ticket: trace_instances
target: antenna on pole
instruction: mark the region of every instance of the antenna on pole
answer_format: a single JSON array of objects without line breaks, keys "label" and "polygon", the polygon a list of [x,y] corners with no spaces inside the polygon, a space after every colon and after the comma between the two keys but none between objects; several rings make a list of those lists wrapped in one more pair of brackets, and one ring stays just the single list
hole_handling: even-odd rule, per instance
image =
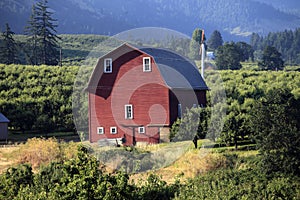
[{"label": "antenna on pole", "polygon": [[205,62],[204,64],[205,56],[205,51],[204,36],[204,30],[202,30],[202,34],[200,44],[200,48],[201,64],[201,75],[204,80],[204,72]]}]

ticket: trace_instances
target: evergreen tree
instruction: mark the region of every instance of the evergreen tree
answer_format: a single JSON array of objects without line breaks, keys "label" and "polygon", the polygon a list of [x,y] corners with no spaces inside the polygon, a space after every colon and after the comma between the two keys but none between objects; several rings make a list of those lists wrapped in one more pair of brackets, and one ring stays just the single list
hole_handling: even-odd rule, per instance
[{"label": "evergreen tree", "polygon": [[212,34],[207,44],[208,44],[208,48],[212,50],[216,50],[218,47],[223,45],[223,40],[220,32],[216,30],[212,33]]},{"label": "evergreen tree", "polygon": [[3,39],[2,44],[0,50],[0,54],[1,62],[5,64],[12,64],[17,62],[17,45],[13,37],[14,33],[11,30],[8,23],[6,23],[6,28],[4,32],[2,32],[2,37]]},{"label": "evergreen tree", "polygon": [[243,66],[240,63],[242,57],[241,54],[239,47],[233,42],[229,43],[227,43],[222,46],[218,47],[217,51],[216,52],[216,64],[219,70],[220,69],[229,69],[236,70],[234,69],[239,69]]},{"label": "evergreen tree", "polygon": [[263,54],[262,61],[258,63],[261,69],[266,70],[282,70],[284,66],[284,62],[281,58],[281,53],[279,53],[275,47],[268,46],[264,49]]},{"label": "evergreen tree", "polygon": [[40,62],[39,57],[40,57],[38,53],[41,51],[39,51],[38,38],[38,23],[36,15],[36,7],[34,4],[32,7],[32,12],[30,18],[28,22],[28,26],[25,27],[25,32],[28,36],[29,35],[27,42],[28,48],[26,49],[30,50],[26,52],[27,58],[27,62],[32,65],[38,65]]},{"label": "evergreen tree", "polygon": [[244,42],[237,42],[236,44],[240,50],[241,57],[242,55],[241,61],[246,61],[250,59],[253,61],[254,59],[254,51],[251,45],[248,44]]},{"label": "evergreen tree", "polygon": [[202,31],[204,30],[201,30],[198,28],[194,30],[191,41],[190,42],[190,46],[189,57],[190,59],[199,60],[200,58],[200,46],[201,42],[204,42],[205,40],[205,35],[204,37],[204,41],[200,41],[202,40]]},{"label": "evergreen tree", "polygon": [[37,64],[56,65],[58,64],[59,52],[59,47],[57,43],[59,38],[56,34],[56,29],[57,25],[53,23],[57,21],[50,16],[54,13],[48,11],[48,0],[42,0],[35,5],[32,10],[32,14],[29,21],[29,25],[27,28],[27,32],[32,37],[28,40],[32,42],[32,58],[31,60],[33,64]]}]

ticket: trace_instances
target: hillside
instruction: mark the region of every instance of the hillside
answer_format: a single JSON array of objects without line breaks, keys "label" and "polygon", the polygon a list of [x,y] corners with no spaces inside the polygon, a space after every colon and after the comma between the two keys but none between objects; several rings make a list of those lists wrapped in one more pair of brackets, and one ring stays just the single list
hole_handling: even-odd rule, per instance
[{"label": "hillside", "polygon": [[[153,26],[170,28],[184,33],[190,35],[197,26],[205,29],[209,35],[215,29],[220,30],[226,40],[237,39],[243,39],[253,32],[264,34],[270,32],[297,28],[300,23],[300,16],[297,14],[300,8],[299,3],[294,0],[289,0],[285,1],[285,7],[279,5],[279,1],[255,0],[234,0],[230,1],[220,0],[195,0],[189,1],[181,0],[161,1],[163,0],[146,1],[138,0],[124,1],[120,0],[104,1],[100,1],[92,0],[88,1],[78,0],[68,0],[64,1],[50,1],[49,4],[54,13],[54,17],[58,19],[58,33],[62,34],[66,33],[83,34],[96,34],[113,35],[121,31],[139,27]],[[22,33],[30,14],[31,6],[34,0],[4,0],[0,2],[0,25],[2,28],[7,21],[16,33]]]}]

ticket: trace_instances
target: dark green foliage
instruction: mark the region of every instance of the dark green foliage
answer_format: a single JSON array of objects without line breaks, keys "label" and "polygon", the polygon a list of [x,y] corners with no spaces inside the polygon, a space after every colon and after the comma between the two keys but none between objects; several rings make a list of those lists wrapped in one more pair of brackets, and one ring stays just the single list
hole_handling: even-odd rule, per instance
[{"label": "dark green foliage", "polygon": [[134,199],[147,200],[165,200],[174,198],[175,196],[178,192],[181,185],[179,180],[176,180],[174,184],[172,184],[168,185],[165,181],[161,180],[161,178],[156,175],[152,174],[150,174],[147,179],[147,180],[146,184],[142,187],[137,189],[139,190],[137,194],[134,198]]},{"label": "dark green foliage", "polygon": [[217,68],[222,70],[226,69],[230,69],[234,70],[239,69],[243,66],[239,63],[242,61],[242,56],[241,52],[239,48],[234,42],[229,42],[231,43],[226,43],[222,46],[218,47],[216,53],[216,64]]},{"label": "dark green foliage", "polygon": [[28,57],[31,65],[39,65],[43,64],[48,65],[58,65],[59,55],[57,40],[60,38],[55,34],[57,25],[53,24],[56,20],[51,17],[53,13],[49,11],[48,2],[47,0],[42,0],[35,4],[32,8],[32,13],[28,22],[28,26],[26,27],[26,31],[29,36],[28,42],[30,51],[28,54]]},{"label": "dark green foliage", "polygon": [[254,59],[254,51],[251,45],[248,44],[244,42],[237,42],[236,44],[238,47],[240,51],[241,55],[242,56],[241,61],[245,61],[249,60],[253,61]]},{"label": "dark green foliage", "polygon": [[289,65],[296,65],[300,63],[300,28],[298,28],[294,30],[286,30],[281,32],[271,33],[264,37],[259,35],[255,33],[252,34],[250,43],[254,50],[258,53],[263,51],[267,46],[271,46],[276,48],[281,55],[284,62]]},{"label": "dark green foliage", "polygon": [[211,36],[207,43],[209,49],[212,50],[216,50],[218,47],[223,45],[223,40],[220,32],[216,30],[211,34]]},{"label": "dark green foliage", "polygon": [[16,168],[13,167],[8,169],[5,173],[1,175],[0,190],[0,199],[13,199],[18,193],[21,190],[27,186],[31,186],[33,183],[33,179],[34,175],[33,174],[32,169],[29,165],[25,164],[26,165],[20,165]]},{"label": "dark green foliage", "polygon": [[246,170],[225,170],[213,172],[203,176],[199,176],[194,179],[192,179],[180,189],[178,197],[175,199],[199,200],[206,199],[210,200],[221,199],[298,199],[300,196],[299,183],[299,178],[295,177],[291,177],[277,176],[270,179],[260,173],[260,171],[256,169],[248,169]]},{"label": "dark green foliage", "polygon": [[281,54],[279,53],[275,47],[267,46],[264,50],[263,52],[262,61],[258,63],[261,69],[266,70],[282,70],[284,66],[284,62],[281,58]]},{"label": "dark green foliage", "polygon": [[256,104],[253,110],[252,125],[256,138],[260,152],[262,156],[262,170],[269,174],[280,172],[282,173],[300,175],[300,142],[299,138],[300,134],[299,118],[300,108],[300,101],[291,94],[289,90],[277,88],[269,90],[265,98],[258,102]]},{"label": "dark green foliage", "polygon": [[0,57],[1,63],[8,64],[18,63],[17,56],[17,45],[15,41],[13,36],[14,34],[14,32],[10,30],[9,24],[6,23],[6,26],[5,31],[3,31],[1,35],[2,39],[2,43],[0,43]]}]

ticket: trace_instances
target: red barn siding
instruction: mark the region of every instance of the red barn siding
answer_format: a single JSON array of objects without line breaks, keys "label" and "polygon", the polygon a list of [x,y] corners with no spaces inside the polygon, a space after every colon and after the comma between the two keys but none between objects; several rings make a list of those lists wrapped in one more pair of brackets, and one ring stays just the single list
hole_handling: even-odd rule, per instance
[{"label": "red barn siding", "polygon": [[[137,128],[135,128],[136,141],[143,141],[153,143],[157,143],[159,140],[158,128],[146,127],[148,124],[159,123],[169,124],[169,97],[168,90],[152,58],[151,61],[152,72],[143,72],[143,67],[142,65],[143,57],[150,57],[138,51],[128,51],[125,55],[117,56],[118,52],[114,52],[106,56],[106,58],[113,58],[113,68],[112,73],[102,75],[97,84],[98,88],[89,93],[90,119],[90,141],[94,142],[104,138],[120,138],[126,135],[126,144],[132,144],[133,127],[123,127],[125,126],[139,126],[137,125],[145,126],[146,132],[145,134],[139,134]],[[134,117],[132,120],[125,119],[125,104],[132,104]],[[105,134],[101,135],[97,134],[97,127],[101,127],[104,127]],[[110,134],[110,127],[115,126],[118,128],[117,134]],[[103,62],[104,58],[99,60],[98,66],[103,70]],[[98,73],[101,75],[101,71]]]}]

